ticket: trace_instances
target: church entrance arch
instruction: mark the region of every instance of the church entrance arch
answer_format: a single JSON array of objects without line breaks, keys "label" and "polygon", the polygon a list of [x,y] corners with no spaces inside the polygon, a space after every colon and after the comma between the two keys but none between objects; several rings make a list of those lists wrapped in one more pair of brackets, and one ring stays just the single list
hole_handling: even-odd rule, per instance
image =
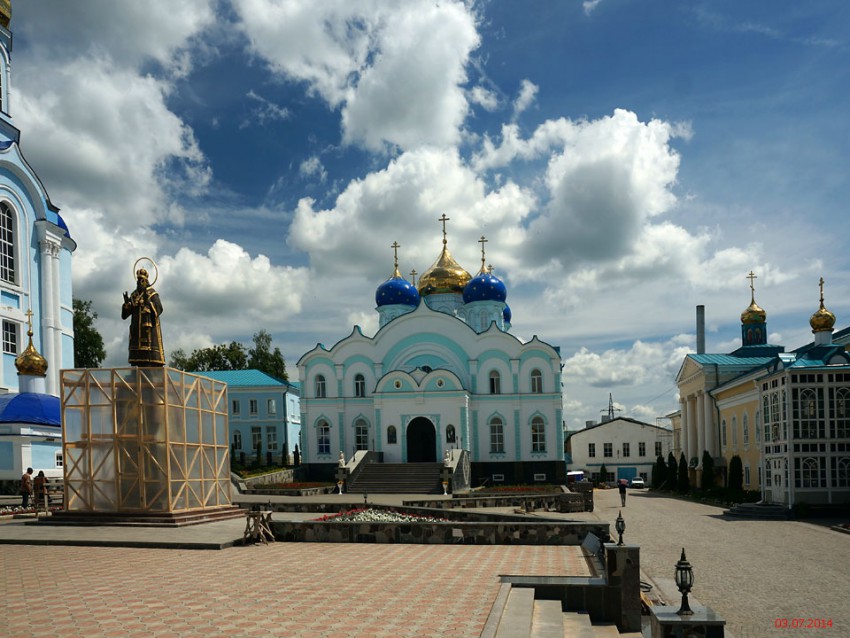
[{"label": "church entrance arch", "polygon": [[414,463],[436,462],[437,458],[436,439],[436,430],[432,422],[428,419],[424,417],[416,417],[407,425],[407,462]]}]

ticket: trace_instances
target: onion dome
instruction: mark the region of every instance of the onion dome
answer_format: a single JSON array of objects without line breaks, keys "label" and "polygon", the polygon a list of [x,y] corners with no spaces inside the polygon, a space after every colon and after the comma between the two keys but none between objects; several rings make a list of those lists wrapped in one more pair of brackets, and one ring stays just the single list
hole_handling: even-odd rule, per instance
[{"label": "onion dome", "polygon": [[754,301],[754,290],[753,281],[757,276],[751,271],[747,278],[750,279],[751,297],[751,303],[741,314],[741,322],[744,324],[763,324],[766,320],[766,312]]},{"label": "onion dome", "polygon": [[510,324],[512,319],[512,312],[509,306],[506,304],[503,310],[503,319],[505,323],[506,324]]},{"label": "onion dome", "polygon": [[420,300],[420,296],[415,286],[402,277],[397,267],[396,267],[393,275],[378,287],[375,294],[376,305],[379,307],[389,305],[400,304],[412,306],[417,306]]},{"label": "onion dome", "polygon": [[3,27],[8,28],[10,23],[12,13],[11,0],[0,0],[0,23]]},{"label": "onion dome", "polygon": [[419,280],[418,289],[420,295],[425,296],[433,294],[453,293],[462,294],[465,287],[473,277],[457,263],[448,250],[445,227],[445,222],[449,220],[444,214],[440,220],[443,224],[443,247],[441,253],[435,263],[423,273]]},{"label": "onion dome", "polygon": [[43,425],[61,426],[61,402],[59,398],[48,394],[31,392],[11,393],[0,395],[0,423],[23,423]]},{"label": "onion dome", "polygon": [[35,349],[32,339],[33,333],[31,324],[27,332],[29,340],[27,347],[21,354],[16,357],[15,364],[19,376],[23,376],[46,377],[48,366],[47,360]]},{"label": "onion dome", "polygon": [[485,254],[484,245],[487,241],[483,235],[479,241],[482,245],[481,267],[477,275],[464,287],[463,297],[464,303],[469,303],[479,301],[493,301],[502,302],[506,301],[507,291],[504,283],[492,274],[492,266],[489,268],[485,267]]},{"label": "onion dome", "polygon": [[813,333],[832,331],[836,320],[835,315],[824,307],[823,287],[824,280],[821,276],[820,281],[820,305],[818,310],[810,317],[810,324]]}]

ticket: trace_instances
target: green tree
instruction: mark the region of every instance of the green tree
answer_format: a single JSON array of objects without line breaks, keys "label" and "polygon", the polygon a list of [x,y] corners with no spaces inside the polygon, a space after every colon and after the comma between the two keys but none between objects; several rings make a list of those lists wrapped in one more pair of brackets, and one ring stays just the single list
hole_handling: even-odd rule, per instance
[{"label": "green tree", "polygon": [[703,451],[702,464],[701,489],[707,491],[711,490],[715,485],[715,471],[714,460],[710,453],[706,450]]},{"label": "green tree", "polygon": [[73,313],[74,345],[74,366],[81,368],[97,368],[106,357],[103,339],[99,332],[94,325],[94,321],[99,316],[92,308],[92,302],[74,298],[72,301]]},{"label": "green tree", "polygon": [[272,342],[272,336],[264,329],[253,335],[253,342],[254,346],[248,351],[248,368],[259,370],[276,378],[284,381],[288,380],[284,358],[279,348],[275,347],[273,352],[271,348]]},{"label": "green tree", "polygon": [[667,465],[662,455],[658,455],[655,466],[653,471],[652,486],[654,489],[658,489],[662,487],[666,481]]},{"label": "green tree", "polygon": [[607,481],[607,475],[608,473],[606,465],[603,463],[600,468],[599,473],[599,483],[602,483]]},{"label": "green tree", "polygon": [[673,490],[676,489],[678,465],[672,451],[668,453],[666,479],[667,489]]},{"label": "green tree", "polygon": [[677,480],[676,484],[677,490],[681,493],[686,493],[690,491],[690,486],[688,468],[688,464],[684,454],[684,452],[682,452],[679,458]]},{"label": "green tree", "polygon": [[248,368],[248,358],[245,346],[240,343],[234,341],[229,344],[220,344],[208,348],[196,349],[187,357],[182,349],[175,350],[172,354],[168,366],[187,371],[243,370]]},{"label": "green tree", "polygon": [[741,458],[737,455],[735,455],[730,459],[728,471],[728,487],[731,495],[739,495],[743,490],[743,467]]}]

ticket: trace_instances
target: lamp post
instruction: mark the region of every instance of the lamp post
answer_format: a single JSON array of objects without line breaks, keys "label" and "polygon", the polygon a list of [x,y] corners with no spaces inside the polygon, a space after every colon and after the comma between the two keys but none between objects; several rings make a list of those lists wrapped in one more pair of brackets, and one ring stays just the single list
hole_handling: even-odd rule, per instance
[{"label": "lamp post", "polygon": [[363,498],[364,506],[367,505],[368,493],[365,493],[364,491]]},{"label": "lamp post", "polygon": [[694,581],[694,576],[691,564],[687,561],[684,548],[683,548],[680,560],[676,563],[675,570],[675,581],[678,588],[682,595],[682,600],[680,608],[676,613],[681,616],[686,615],[691,615],[694,613],[691,609],[688,602],[688,595],[692,588]]},{"label": "lamp post", "polygon": [[619,539],[617,545],[620,546],[624,545],[623,540],[623,535],[626,526],[620,510],[617,518],[615,522],[615,528],[619,536]]}]

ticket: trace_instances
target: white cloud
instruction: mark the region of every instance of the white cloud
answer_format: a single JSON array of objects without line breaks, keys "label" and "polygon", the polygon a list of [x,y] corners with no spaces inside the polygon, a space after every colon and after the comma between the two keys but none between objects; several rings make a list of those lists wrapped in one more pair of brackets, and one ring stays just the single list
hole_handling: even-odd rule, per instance
[{"label": "white cloud", "polygon": [[527,79],[523,79],[519,92],[513,104],[513,117],[515,119],[522,113],[535,101],[539,88],[539,87]]},{"label": "white cloud", "polygon": [[583,9],[586,15],[590,15],[603,0],[583,0]]},{"label": "white cloud", "polygon": [[499,106],[498,96],[494,92],[487,89],[482,86],[477,85],[470,90],[468,94],[469,101],[482,107],[487,111],[495,111]]},{"label": "white cloud", "polygon": [[465,67],[470,53],[480,44],[474,17],[466,4],[449,0],[437,3],[420,0],[392,4],[369,1],[353,3],[272,2],[268,0],[246,0],[235,5],[254,52],[268,63],[270,69],[291,79],[306,82],[310,92],[323,98],[333,108],[341,107],[343,140],[348,143],[359,143],[372,150],[381,150],[387,145],[409,148],[422,144],[452,145],[460,139],[460,129],[469,107],[462,86],[466,81]]},{"label": "white cloud", "polygon": [[249,115],[243,119],[239,126],[240,129],[244,129],[250,126],[255,125],[263,126],[276,121],[286,120],[290,117],[290,113],[288,109],[280,106],[259,95],[252,90],[247,93],[246,97],[255,103]]},{"label": "white cloud", "polygon": [[299,173],[302,177],[314,177],[318,178],[320,182],[324,182],[327,177],[327,173],[320,159],[316,156],[312,156],[300,164]]}]

